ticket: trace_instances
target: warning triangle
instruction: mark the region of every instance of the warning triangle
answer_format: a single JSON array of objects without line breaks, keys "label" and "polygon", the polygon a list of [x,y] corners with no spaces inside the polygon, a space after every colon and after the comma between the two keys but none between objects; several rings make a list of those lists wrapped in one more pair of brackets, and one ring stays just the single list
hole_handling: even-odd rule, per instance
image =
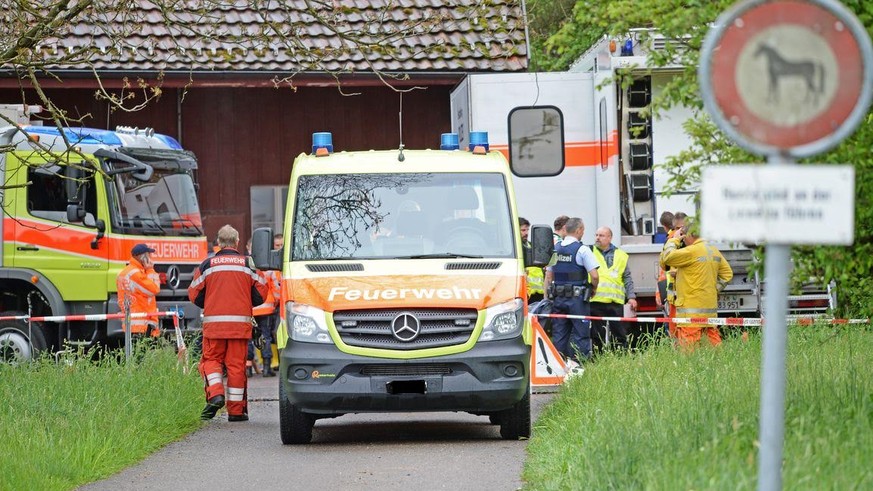
[{"label": "warning triangle", "polygon": [[534,316],[531,321],[533,330],[533,344],[531,352],[531,385],[534,387],[560,385],[563,381],[568,371],[562,356],[554,346],[536,318]]}]

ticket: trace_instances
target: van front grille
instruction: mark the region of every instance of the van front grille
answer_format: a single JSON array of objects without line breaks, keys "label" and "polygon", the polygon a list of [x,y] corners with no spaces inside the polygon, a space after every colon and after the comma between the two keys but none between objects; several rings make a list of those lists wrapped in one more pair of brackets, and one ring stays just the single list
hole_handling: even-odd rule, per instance
[{"label": "van front grille", "polygon": [[333,319],[337,330],[344,343],[351,346],[401,350],[414,350],[457,345],[467,343],[476,325],[478,314],[475,309],[364,309],[333,312]]}]

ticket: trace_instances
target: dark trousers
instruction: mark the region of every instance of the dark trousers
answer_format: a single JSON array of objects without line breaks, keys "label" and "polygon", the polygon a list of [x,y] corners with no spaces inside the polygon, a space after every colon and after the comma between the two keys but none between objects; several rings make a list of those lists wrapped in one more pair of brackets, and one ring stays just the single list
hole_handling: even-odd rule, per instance
[{"label": "dark trousers", "polygon": [[275,342],[276,336],[276,330],[277,324],[276,322],[277,316],[272,314],[271,315],[259,316],[255,317],[256,323],[261,336],[260,352],[264,363],[264,367],[271,366],[272,354],[272,343]]},{"label": "dark trousers", "polygon": [[[590,358],[592,353],[590,321],[580,319],[552,318],[552,340],[555,347],[564,357],[578,361]],[[558,297],[553,300],[552,313],[557,314],[579,315],[583,316],[590,315],[590,303],[582,301],[580,297]]]},{"label": "dark trousers", "polygon": [[[610,343],[610,348],[626,349],[628,346],[628,336],[627,323],[615,321],[599,321],[593,320],[591,327],[591,336],[594,349],[598,351],[602,350],[606,348],[606,337],[607,329],[609,329]],[[624,317],[624,305],[615,303],[590,302],[590,311],[592,316],[607,317]]]}]

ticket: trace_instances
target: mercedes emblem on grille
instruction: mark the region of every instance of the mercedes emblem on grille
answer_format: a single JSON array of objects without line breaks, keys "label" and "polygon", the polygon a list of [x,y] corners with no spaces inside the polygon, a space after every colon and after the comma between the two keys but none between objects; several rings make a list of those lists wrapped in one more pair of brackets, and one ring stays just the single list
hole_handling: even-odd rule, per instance
[{"label": "mercedes emblem on grille", "polygon": [[412,314],[408,312],[403,312],[395,317],[391,323],[391,329],[395,338],[403,342],[409,342],[415,339],[420,333],[420,321]]},{"label": "mercedes emblem on grille", "polygon": [[170,265],[166,273],[166,280],[169,287],[176,290],[179,286],[181,281],[179,268],[175,265]]}]

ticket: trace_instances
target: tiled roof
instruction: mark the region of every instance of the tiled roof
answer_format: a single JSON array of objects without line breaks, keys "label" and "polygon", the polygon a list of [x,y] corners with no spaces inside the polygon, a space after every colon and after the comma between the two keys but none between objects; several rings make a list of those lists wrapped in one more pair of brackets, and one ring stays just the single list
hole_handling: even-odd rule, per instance
[{"label": "tiled roof", "polygon": [[[99,71],[150,72],[294,73],[351,71],[418,72],[519,71],[527,68],[527,53],[521,0],[372,0],[152,0],[159,4],[172,4],[175,8],[166,16],[154,2],[138,1],[139,8],[121,12],[91,12],[67,26],[54,38],[40,42],[34,54],[55,71],[95,69]],[[74,55],[80,49],[87,51],[88,46],[94,46],[86,61]]]}]

